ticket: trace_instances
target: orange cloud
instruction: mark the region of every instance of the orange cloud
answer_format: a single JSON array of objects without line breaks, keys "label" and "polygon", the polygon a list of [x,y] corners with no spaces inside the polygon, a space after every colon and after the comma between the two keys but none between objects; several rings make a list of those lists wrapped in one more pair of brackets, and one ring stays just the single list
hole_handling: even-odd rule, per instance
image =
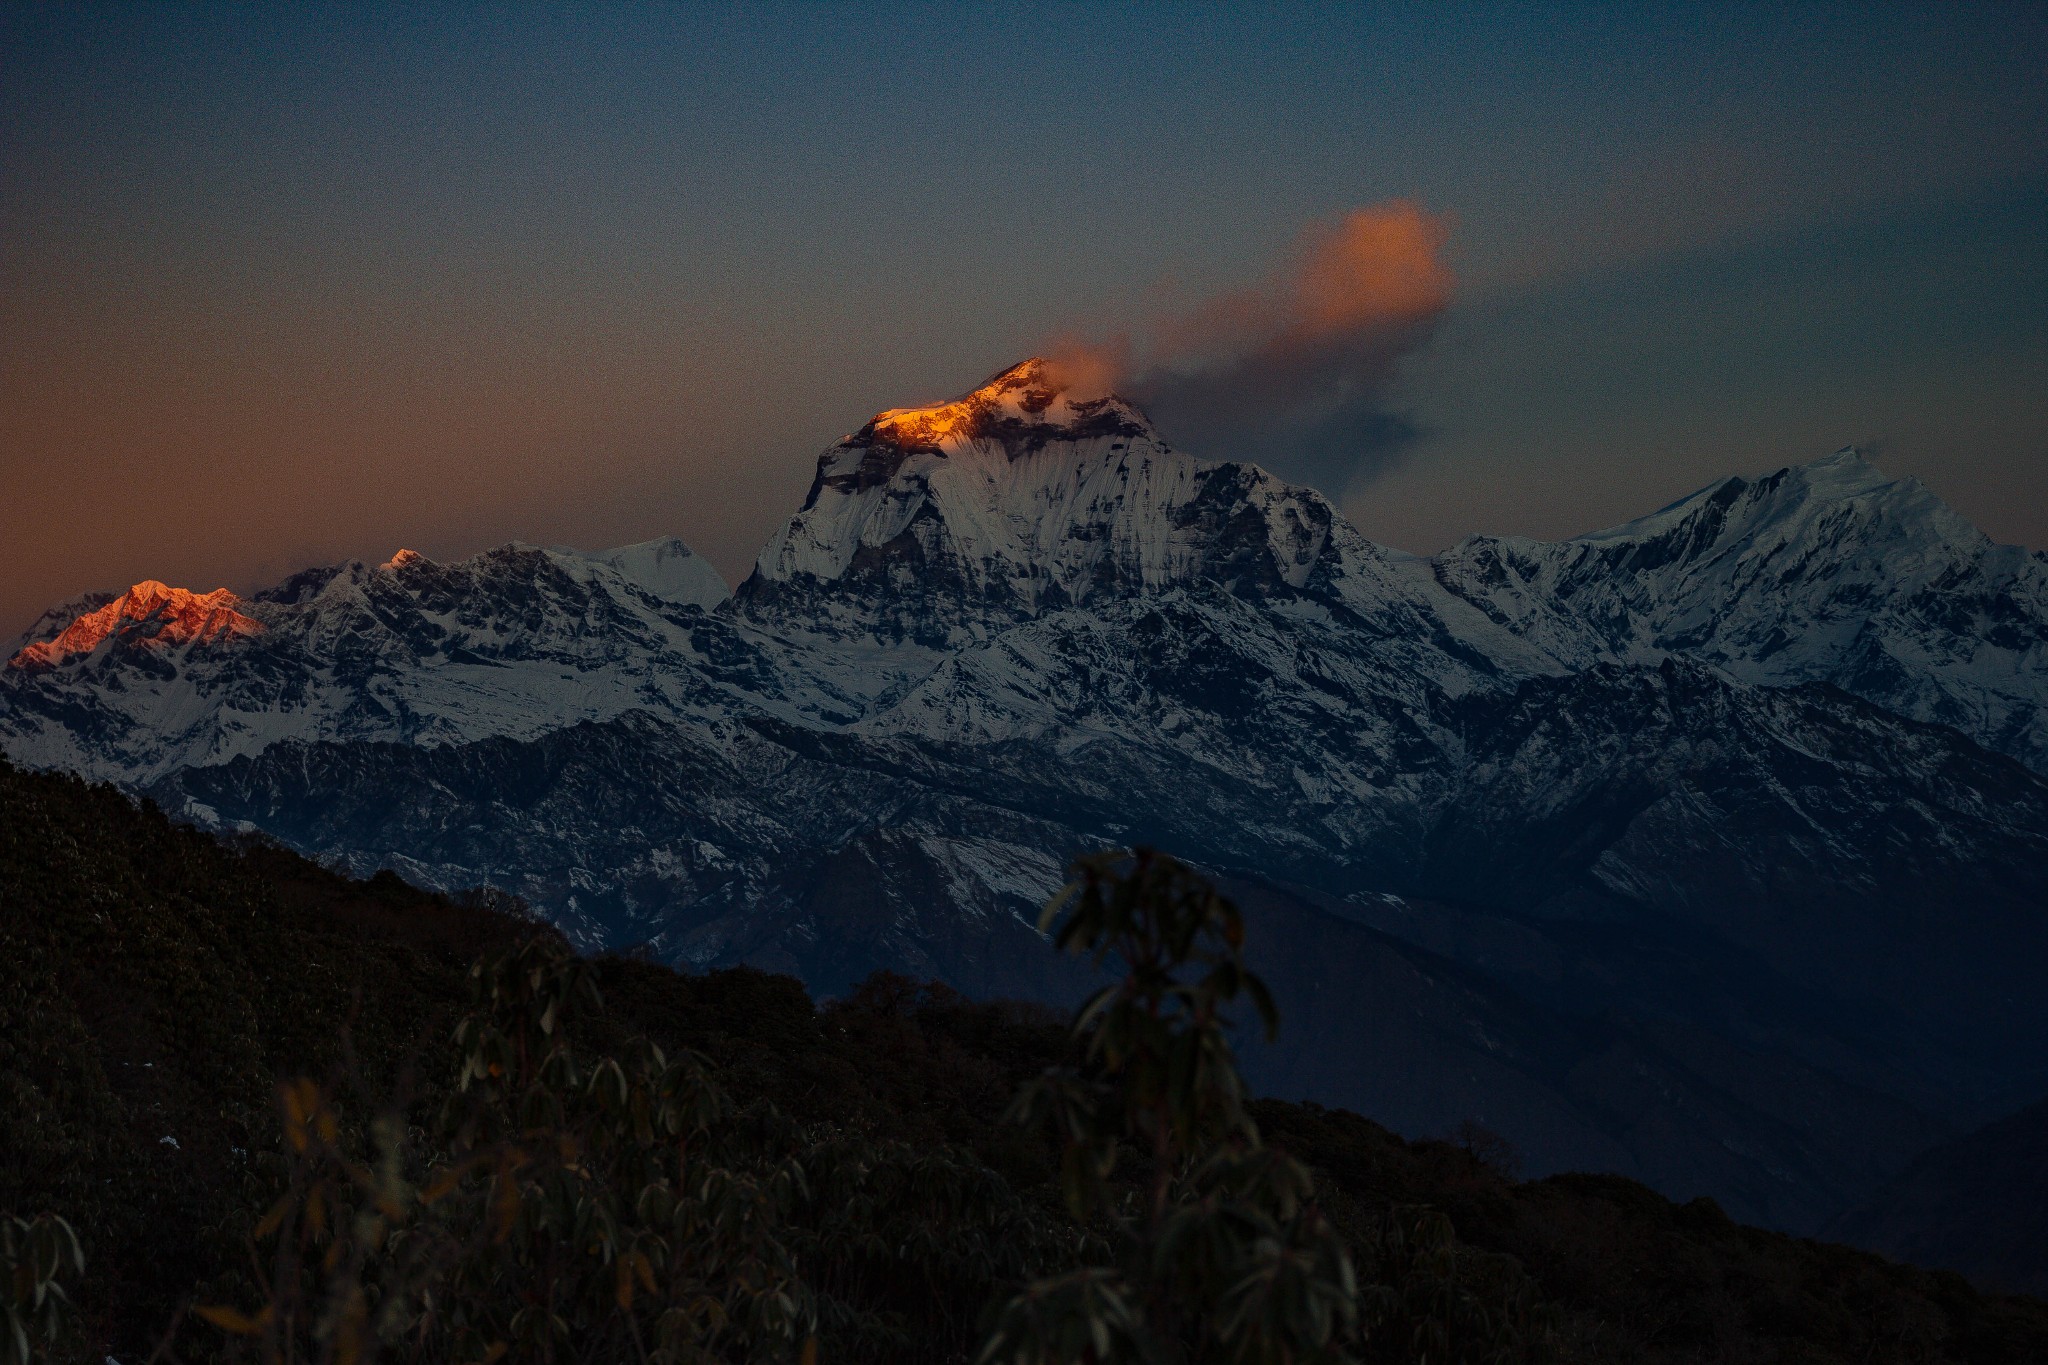
[{"label": "orange cloud", "polygon": [[1160,327],[1153,363],[1172,368],[1228,361],[1266,347],[1312,348],[1434,316],[1448,304],[1452,280],[1439,255],[1448,233],[1445,223],[1410,201],[1353,210],[1334,222],[1313,224],[1301,234],[1291,270],[1256,287],[1219,297]]},{"label": "orange cloud", "polygon": [[1350,479],[1383,465],[1416,433],[1408,419],[1388,406],[1388,392],[1400,360],[1426,342],[1452,296],[1453,278],[1442,258],[1449,223],[1411,201],[1360,208],[1304,229],[1285,265],[1253,287],[1220,295],[1180,315],[1154,321],[1141,344],[1125,339],[1093,347],[1069,342],[1054,349],[1061,365],[1094,382],[1114,384],[1142,405],[1169,438],[1204,456],[1256,459],[1336,495]]},{"label": "orange cloud", "polygon": [[1103,396],[1121,387],[1130,377],[1131,359],[1128,339],[1107,343],[1090,343],[1075,337],[1062,337],[1043,349],[1042,354],[1054,382],[1080,400]]}]

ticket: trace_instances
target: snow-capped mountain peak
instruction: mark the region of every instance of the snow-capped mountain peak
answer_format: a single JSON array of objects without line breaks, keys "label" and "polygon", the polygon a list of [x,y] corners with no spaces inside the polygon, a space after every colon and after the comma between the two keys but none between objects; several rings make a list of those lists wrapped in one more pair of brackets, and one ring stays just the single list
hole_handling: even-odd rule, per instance
[{"label": "snow-capped mountain peak", "polygon": [[1677,537],[1687,544],[1686,557],[1696,562],[1717,557],[1708,547],[1723,551],[1741,546],[1745,552],[1796,542],[1824,544],[1884,557],[1889,571],[1896,571],[1895,555],[1904,542],[1924,547],[1945,544],[1973,550],[1989,540],[1913,478],[1889,478],[1852,445],[1810,462],[1786,467],[1758,479],[1724,478],[1645,517],[1565,543],[1590,548],[1627,542],[1651,544]]},{"label": "snow-capped mountain peak", "polygon": [[1012,460],[1054,441],[1076,442],[1099,436],[1156,437],[1147,419],[1124,398],[1081,382],[1065,368],[1036,356],[1002,370],[971,391],[947,402],[919,407],[889,409],[877,414],[856,434],[840,444],[849,456],[854,450],[962,452],[981,442],[998,447]]},{"label": "snow-capped mountain peak", "polygon": [[1645,664],[1675,654],[1701,659],[1747,681],[1780,686],[1822,679],[1906,715],[1951,725],[2040,769],[2048,760],[2048,556],[1994,542],[1915,479],[1889,477],[1852,447],[1757,478],[1724,478],[1644,518],[1558,543],[1474,537],[1437,560],[1437,580],[1575,671],[1605,659]]},{"label": "snow-capped mountain peak", "polygon": [[1341,521],[1320,493],[1284,484],[1253,464],[1199,460],[1166,446],[1136,407],[1119,397],[1067,379],[1060,366],[1035,358],[1004,370],[951,403],[885,411],[822,453],[806,504],[765,545],[752,576],[736,593],[736,607],[753,620],[830,616],[851,632],[938,644],[1112,592],[1153,591],[1202,579],[1301,587],[1324,564]]},{"label": "snow-capped mountain peak", "polygon": [[158,649],[260,634],[265,628],[262,622],[240,613],[241,600],[225,587],[201,595],[154,580],[144,580],[103,606],[80,614],[52,638],[27,645],[9,660],[9,668],[48,669],[91,653],[110,639],[142,647]]},{"label": "snow-capped mountain peak", "polygon": [[1802,469],[1810,483],[1817,485],[1826,484],[1843,493],[1873,489],[1891,482],[1856,445],[1851,444],[1795,468]]}]

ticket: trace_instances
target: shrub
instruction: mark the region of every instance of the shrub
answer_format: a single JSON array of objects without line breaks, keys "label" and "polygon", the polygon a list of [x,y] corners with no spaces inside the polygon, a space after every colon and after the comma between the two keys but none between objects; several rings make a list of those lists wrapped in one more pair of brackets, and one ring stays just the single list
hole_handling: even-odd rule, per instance
[{"label": "shrub", "polygon": [[[1061,1184],[1071,1212],[1102,1232],[1103,1259],[1033,1283],[1001,1307],[979,1359],[986,1365],[1059,1365],[1079,1361],[1344,1361],[1358,1330],[1358,1295],[1349,1252],[1318,1206],[1314,1179],[1302,1164],[1264,1145],[1249,1114],[1229,1041],[1228,1004],[1248,998],[1270,1033],[1278,1016],[1266,987],[1243,963],[1243,922],[1235,906],[1172,858],[1142,849],[1082,858],[1065,893],[1047,908],[1046,924],[1065,912],[1055,942],[1064,951],[1122,963],[1126,974],[1081,1005],[1072,1024],[1083,1064],[1049,1070],[1021,1090],[1009,1116],[1016,1122],[1053,1131],[1062,1149]],[[1127,1162],[1132,1180],[1114,1178]]]}]

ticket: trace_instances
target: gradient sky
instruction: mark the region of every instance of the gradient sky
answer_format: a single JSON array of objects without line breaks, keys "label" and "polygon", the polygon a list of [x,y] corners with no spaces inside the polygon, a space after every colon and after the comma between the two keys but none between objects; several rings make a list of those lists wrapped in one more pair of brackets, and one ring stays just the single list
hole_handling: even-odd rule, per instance
[{"label": "gradient sky", "polygon": [[1449,303],[1381,396],[1410,438],[1367,459],[1276,470],[1318,480],[1374,538],[1426,552],[1477,531],[1560,537],[1640,514],[1724,473],[1760,471],[1859,441],[1890,471],[1916,474],[1999,539],[2048,544],[2048,7],[1874,7],[1274,10],[1159,8],[562,8],[10,7],[0,14],[0,637],[69,594],[146,578],[248,590],[303,564],[417,548],[445,559],[512,538],[592,547],[679,533],[735,580],[807,487],[818,450],[880,408],[943,398],[1060,337],[1113,337],[1273,277],[1303,232],[1360,207],[1411,200],[1448,225]]}]

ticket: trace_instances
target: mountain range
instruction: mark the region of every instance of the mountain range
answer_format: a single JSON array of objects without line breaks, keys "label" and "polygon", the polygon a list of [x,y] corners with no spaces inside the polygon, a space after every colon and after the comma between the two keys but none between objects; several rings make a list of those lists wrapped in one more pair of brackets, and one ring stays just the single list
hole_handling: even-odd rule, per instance
[{"label": "mountain range", "polygon": [[591,554],[514,543],[447,565],[414,553],[307,570],[247,598],[145,583],[54,607],[9,647],[0,676],[0,748],[16,761],[112,780],[199,824],[262,832],[361,874],[385,866],[428,886],[516,891],[586,947],[639,948],[690,968],[754,963],[838,994],[880,967],[943,980],[971,994],[1071,998],[1087,978],[1044,946],[1036,913],[1077,849],[1148,842],[1195,861],[1241,900],[1286,1019],[1277,1045],[1247,1044],[1252,1075],[1269,1092],[1355,1108],[1413,1135],[1475,1121],[1508,1137],[1530,1170],[1611,1169],[1770,1226],[1816,1232],[1898,1176],[1918,1153],[2048,1094],[2048,555],[1995,544],[1914,481],[1888,479],[1854,451],[1705,489],[1637,522],[1559,543],[1477,537],[1432,558],[1373,545],[1322,496],[1243,462],[1200,460],[1170,449],[1135,406],[1027,360],[951,403],[884,412],[821,454],[810,492],[735,590],[676,539]]}]

